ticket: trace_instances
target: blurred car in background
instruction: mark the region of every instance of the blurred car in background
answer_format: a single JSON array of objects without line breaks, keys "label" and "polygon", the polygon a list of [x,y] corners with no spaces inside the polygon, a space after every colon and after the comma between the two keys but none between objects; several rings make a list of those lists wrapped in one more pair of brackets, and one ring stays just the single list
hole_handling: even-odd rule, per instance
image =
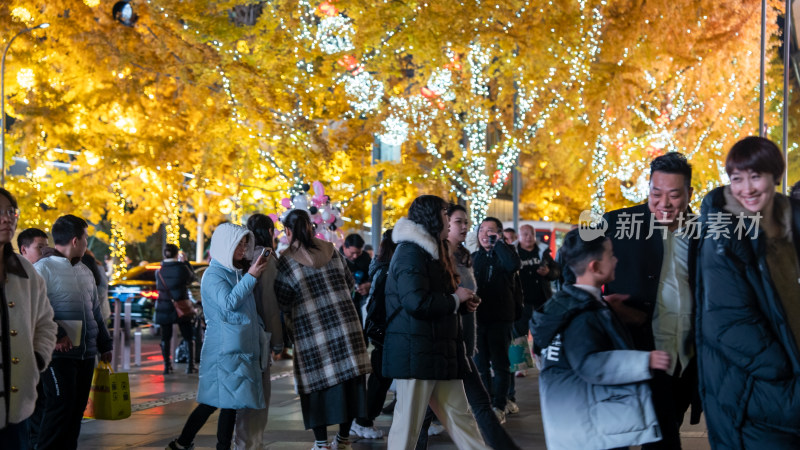
[{"label": "blurred car in background", "polygon": [[[162,263],[158,262],[132,268],[120,279],[109,283],[109,299],[111,310],[111,315],[109,327],[113,327],[113,322],[115,314],[115,303],[117,299],[124,303],[120,305],[121,311],[120,320],[125,321],[124,302],[131,302],[131,327],[153,325],[155,300],[159,297],[156,287],[156,271],[160,269]],[[195,280],[189,287],[189,298],[197,305],[201,304],[200,281],[204,272],[209,265],[206,263],[189,262],[195,274]]]}]

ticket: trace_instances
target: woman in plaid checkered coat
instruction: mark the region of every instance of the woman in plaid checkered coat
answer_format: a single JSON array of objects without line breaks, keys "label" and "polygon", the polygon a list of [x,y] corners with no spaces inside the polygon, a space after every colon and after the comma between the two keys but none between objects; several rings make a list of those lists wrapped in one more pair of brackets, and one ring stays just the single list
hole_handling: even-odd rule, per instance
[{"label": "woman in plaid checkered coat", "polygon": [[295,342],[294,363],[295,384],[300,396],[305,428],[314,430],[316,443],[314,448],[328,449],[327,426],[339,423],[339,432],[331,446],[336,449],[350,449],[349,438],[350,427],[355,418],[366,416],[366,387],[365,376],[371,369],[360,322],[350,295],[354,287],[354,280],[347,267],[345,260],[332,244],[313,237],[313,229],[307,212],[293,209],[282,222],[291,245],[280,255],[275,288],[279,306],[287,315],[287,327]]}]

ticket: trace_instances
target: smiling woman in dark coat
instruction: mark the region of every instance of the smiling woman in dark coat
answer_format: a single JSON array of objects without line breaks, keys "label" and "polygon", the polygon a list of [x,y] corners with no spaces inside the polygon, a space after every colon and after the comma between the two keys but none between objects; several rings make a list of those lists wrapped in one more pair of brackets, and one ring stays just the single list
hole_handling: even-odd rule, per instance
[{"label": "smiling woman in dark coat", "polygon": [[800,334],[800,219],[800,202],[774,192],[785,168],[781,152],[774,143],[759,137],[748,137],[734,145],[727,156],[726,169],[732,184],[714,190],[705,197],[702,206],[702,235],[700,241],[697,298],[697,342],[700,389],[712,448],[739,449],[743,448],[796,449],[800,440],[800,356],[797,351]]}]

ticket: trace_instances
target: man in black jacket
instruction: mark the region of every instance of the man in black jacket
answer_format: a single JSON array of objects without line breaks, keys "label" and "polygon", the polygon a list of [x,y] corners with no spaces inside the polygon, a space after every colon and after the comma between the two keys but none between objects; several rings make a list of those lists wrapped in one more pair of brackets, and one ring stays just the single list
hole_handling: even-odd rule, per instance
[{"label": "man in black jacket", "polygon": [[362,310],[363,304],[370,290],[371,280],[368,275],[371,261],[369,254],[363,251],[365,240],[359,235],[354,233],[347,235],[340,251],[345,258],[348,268],[352,274],[356,282],[356,288],[352,295],[352,299],[356,308],[360,323],[364,325]]},{"label": "man in black jacket", "polygon": [[643,447],[672,449],[680,448],[679,428],[686,410],[693,403],[692,424],[699,420],[699,407],[697,391],[697,370],[694,339],[694,303],[693,294],[697,223],[689,212],[688,205],[693,191],[691,185],[691,167],[683,154],[672,152],[651,161],[650,190],[647,203],[610,212],[605,215],[608,225],[606,235],[612,239],[614,252],[619,261],[616,270],[616,279],[605,287],[606,300],[628,327],[637,350],[663,350],[670,354],[672,363],[667,371],[658,371],[651,382],[654,404],[663,435],[662,441]]},{"label": "man in black jacket", "polygon": [[[502,223],[496,218],[486,217],[481,224],[478,233],[479,250],[472,254],[475,276],[478,288],[477,294],[483,300],[476,313],[477,325],[477,333],[475,362],[484,383],[492,398],[493,410],[502,424],[505,420],[510,372],[510,364],[508,352],[512,337],[512,327],[517,315],[517,311],[522,312],[521,296],[515,296],[514,277],[520,268],[520,259],[512,247],[502,241]],[[494,373],[494,377],[490,378],[490,366]]]}]

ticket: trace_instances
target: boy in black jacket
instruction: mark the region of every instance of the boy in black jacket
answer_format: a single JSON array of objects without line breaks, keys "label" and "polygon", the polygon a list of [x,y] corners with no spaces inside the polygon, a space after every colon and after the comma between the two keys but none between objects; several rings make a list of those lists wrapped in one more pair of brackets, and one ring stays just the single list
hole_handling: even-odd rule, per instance
[{"label": "boy in black jacket", "polygon": [[541,350],[540,397],[546,441],[548,449],[604,449],[639,445],[660,440],[661,435],[647,382],[655,369],[664,370],[669,367],[669,355],[662,351],[635,351],[628,332],[601,297],[601,286],[613,280],[617,261],[613,253],[611,241],[603,236],[584,241],[576,228],[567,234],[561,252],[565,262],[576,276],[575,284],[566,286],[545,304],[542,312],[535,312],[534,342],[550,346]]}]

